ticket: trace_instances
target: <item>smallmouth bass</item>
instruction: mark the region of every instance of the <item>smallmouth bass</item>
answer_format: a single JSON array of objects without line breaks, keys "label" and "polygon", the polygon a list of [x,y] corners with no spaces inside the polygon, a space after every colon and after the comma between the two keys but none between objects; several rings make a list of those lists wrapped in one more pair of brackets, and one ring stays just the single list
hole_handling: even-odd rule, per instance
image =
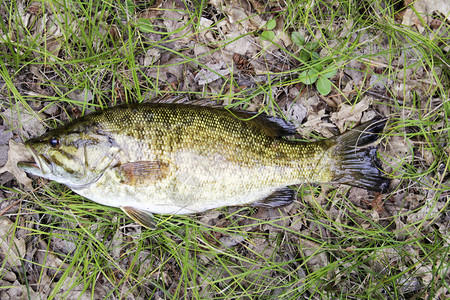
[{"label": "smallmouth bass", "polygon": [[385,121],[375,121],[363,124],[348,132],[330,139],[313,142],[303,142],[288,140],[282,137],[296,133],[295,127],[285,120],[267,115],[241,111],[231,111],[221,108],[174,103],[148,103],[144,104],[125,104],[88,114],[41,136],[28,140],[25,144],[35,161],[19,163],[19,167],[29,173],[65,184],[76,193],[100,204],[121,208],[129,217],[148,228],[153,228],[151,214],[190,214],[225,206],[248,205],[274,207],[290,204],[295,198],[295,192],[286,186],[304,183],[341,183],[381,192],[388,190],[390,180],[384,176],[376,156],[376,148],[365,146],[377,140],[385,125]]}]

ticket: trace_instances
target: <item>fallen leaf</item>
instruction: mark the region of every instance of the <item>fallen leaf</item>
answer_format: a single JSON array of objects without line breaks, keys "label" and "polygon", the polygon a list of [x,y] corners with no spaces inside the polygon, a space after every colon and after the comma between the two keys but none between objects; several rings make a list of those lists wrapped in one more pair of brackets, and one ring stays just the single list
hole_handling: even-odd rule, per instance
[{"label": "fallen leaf", "polygon": [[23,285],[16,280],[16,281],[9,285],[11,287],[8,289],[4,289],[0,294],[0,298],[3,299],[7,300],[16,299],[39,299],[43,298],[42,295],[30,288],[29,289],[29,285]]},{"label": "fallen leaf", "polygon": [[13,137],[13,135],[11,131],[6,129],[5,126],[1,126],[0,124],[0,146],[5,145],[6,145],[9,140]]},{"label": "fallen leaf", "polygon": [[14,140],[10,140],[9,143],[8,159],[5,165],[0,170],[0,174],[5,172],[9,172],[14,175],[14,176],[19,183],[25,185],[26,189],[31,190],[33,185],[31,185],[32,179],[28,178],[25,172],[21,170],[17,167],[17,163],[21,161],[29,161],[33,159],[31,154],[28,151],[23,144],[15,142]]},{"label": "fallen leaf", "polygon": [[[65,15],[65,16],[44,13],[41,18],[37,19],[34,29],[34,38],[39,41],[37,42],[44,46],[50,55],[46,55],[47,59],[51,61],[55,61],[63,44],[62,38],[66,32],[64,30],[64,26],[62,26],[69,17],[70,16]],[[37,51],[33,53],[37,57],[41,57],[42,53]]]},{"label": "fallen leaf", "polygon": [[289,120],[297,126],[300,126],[306,117],[308,112],[307,113],[307,109],[304,105],[297,101],[298,102],[294,102],[284,110],[283,111],[283,112],[286,117],[287,115]]},{"label": "fallen leaf", "polygon": [[11,107],[0,113],[3,118],[8,126],[13,129],[12,131],[17,134],[22,134],[27,139],[31,137],[42,135],[45,131],[44,127],[41,120],[37,114],[32,111],[31,112],[24,108],[22,104],[18,102],[17,104]]},{"label": "fallen leaf", "polygon": [[230,236],[225,236],[220,238],[221,245],[226,248],[231,248],[242,242],[246,239],[246,237],[242,235],[228,235]]},{"label": "fallen leaf", "polygon": [[223,60],[217,63],[208,63],[204,66],[207,67],[199,71],[195,78],[199,85],[204,85],[212,82],[218,79],[222,76],[228,75],[230,72],[230,70]]},{"label": "fallen leaf", "polygon": [[14,223],[7,218],[3,218],[0,222],[0,250],[2,254],[5,258],[7,263],[10,267],[16,267],[22,265],[21,258],[25,255],[26,249],[25,240],[22,238],[17,238],[12,235]]},{"label": "fallen leaf", "polygon": [[345,132],[346,126],[350,123],[355,122],[359,123],[361,120],[363,112],[366,111],[371,103],[371,99],[368,97],[364,97],[363,99],[354,105],[342,104],[340,107],[339,111],[331,114],[331,121],[339,128],[340,132]]},{"label": "fallen leaf", "polygon": [[93,94],[92,90],[82,89],[84,90],[74,89],[67,94],[67,98],[71,99],[77,102],[84,103],[91,103],[94,98],[94,94]]},{"label": "fallen leaf", "polygon": [[324,249],[320,244],[310,241],[306,239],[301,239],[301,251],[306,263],[313,271],[318,270],[324,266],[328,265],[328,259]]},{"label": "fallen leaf", "polygon": [[414,8],[408,7],[403,17],[402,24],[409,26],[416,26],[419,32],[423,33],[425,25],[430,25],[436,12],[439,13],[447,19],[447,21],[450,21],[450,2],[447,0],[417,0],[411,5]]},{"label": "fallen leaf", "polygon": [[6,145],[0,145],[0,166],[4,166],[5,165],[7,161],[8,151],[9,147]]},{"label": "fallen leaf", "polygon": [[[248,54],[252,54],[256,52],[258,48],[257,48],[255,40],[252,36],[248,36],[240,34],[239,32],[231,31],[224,36],[224,49],[227,53],[236,53],[247,56]],[[233,43],[229,43],[230,40],[233,40]],[[229,42],[226,45],[225,42]]]},{"label": "fallen leaf", "polygon": [[395,174],[401,174],[401,167],[405,164],[410,164],[414,157],[413,152],[414,146],[414,142],[409,139],[405,137],[399,136],[393,136],[389,139],[385,153],[387,154],[386,161],[387,163],[386,172],[400,172]]}]

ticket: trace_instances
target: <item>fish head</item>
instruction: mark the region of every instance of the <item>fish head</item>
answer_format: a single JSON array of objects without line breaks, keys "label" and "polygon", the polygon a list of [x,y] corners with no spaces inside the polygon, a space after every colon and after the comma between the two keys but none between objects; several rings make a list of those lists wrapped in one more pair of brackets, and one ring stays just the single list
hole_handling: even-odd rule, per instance
[{"label": "fish head", "polygon": [[31,174],[62,183],[73,189],[77,189],[85,187],[97,181],[108,168],[116,163],[119,150],[117,143],[100,128],[98,126],[73,122],[61,128],[50,131],[43,135],[29,140],[24,143],[26,147],[33,157],[34,162],[21,162],[18,164],[19,168]]}]

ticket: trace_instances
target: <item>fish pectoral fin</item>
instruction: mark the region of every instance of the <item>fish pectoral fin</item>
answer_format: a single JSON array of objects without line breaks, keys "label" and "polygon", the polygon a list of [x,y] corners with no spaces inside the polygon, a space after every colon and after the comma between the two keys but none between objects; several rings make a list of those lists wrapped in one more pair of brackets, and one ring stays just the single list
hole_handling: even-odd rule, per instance
[{"label": "fish pectoral fin", "polygon": [[136,222],[145,227],[153,230],[157,228],[153,219],[153,214],[147,211],[138,209],[128,206],[123,206],[125,207],[120,207],[121,209],[125,214]]},{"label": "fish pectoral fin", "polygon": [[126,163],[121,165],[117,167],[117,169],[121,175],[123,183],[130,185],[145,185],[150,184],[167,176],[169,169],[169,164],[158,160],[153,161],[139,161]]},{"label": "fish pectoral fin", "polygon": [[250,204],[250,206],[257,207],[272,208],[284,206],[291,204],[295,199],[296,193],[296,191],[290,188],[286,187],[286,188],[281,189],[274,192],[267,197],[261,200],[256,201]]}]

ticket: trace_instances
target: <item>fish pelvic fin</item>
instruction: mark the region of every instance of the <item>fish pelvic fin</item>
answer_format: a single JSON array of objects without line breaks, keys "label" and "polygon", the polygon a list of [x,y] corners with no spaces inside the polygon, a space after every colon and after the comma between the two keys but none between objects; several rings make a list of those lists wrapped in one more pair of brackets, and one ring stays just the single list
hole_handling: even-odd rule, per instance
[{"label": "fish pelvic fin", "polygon": [[119,208],[121,208],[121,209],[125,214],[136,222],[140,224],[140,225],[152,230],[156,229],[156,227],[155,223],[153,219],[153,215],[150,212],[138,209],[133,207],[128,206],[124,206]]},{"label": "fish pelvic fin", "polygon": [[377,157],[377,148],[369,145],[377,140],[385,127],[386,120],[376,119],[358,126],[352,130],[334,138],[336,145],[334,148],[334,154],[337,159],[333,182],[345,184],[370,190],[383,193],[388,191],[390,183],[390,179],[384,176],[380,161]]}]

